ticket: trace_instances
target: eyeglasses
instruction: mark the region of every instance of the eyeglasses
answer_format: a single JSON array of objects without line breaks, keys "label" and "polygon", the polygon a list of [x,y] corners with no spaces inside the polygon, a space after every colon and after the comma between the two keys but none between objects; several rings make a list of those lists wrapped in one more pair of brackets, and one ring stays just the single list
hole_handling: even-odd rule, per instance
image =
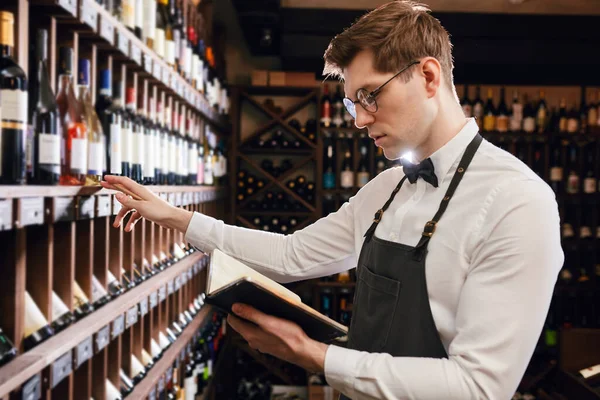
[{"label": "eyeglasses", "polygon": [[380,86],[370,92],[363,88],[358,89],[356,92],[356,96],[358,100],[354,101],[346,97],[342,100],[347,111],[352,117],[356,119],[356,103],[359,103],[368,112],[373,113],[377,112],[378,108],[376,98],[379,94],[385,85],[412,66],[421,63],[418,61],[414,61],[406,66]]}]

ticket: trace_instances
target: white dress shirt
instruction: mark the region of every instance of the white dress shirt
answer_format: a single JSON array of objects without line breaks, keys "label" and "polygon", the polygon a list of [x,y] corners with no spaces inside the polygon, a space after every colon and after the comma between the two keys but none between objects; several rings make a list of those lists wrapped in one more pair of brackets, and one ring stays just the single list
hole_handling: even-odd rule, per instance
[{"label": "white dress shirt", "polygon": [[[427,400],[510,399],[522,378],[542,329],[558,274],[565,258],[561,247],[558,209],[554,193],[546,183],[516,157],[484,140],[480,146],[430,240],[426,262],[427,288],[434,320],[449,359],[401,357],[357,351],[331,345],[326,353],[325,376],[328,383],[353,399],[412,399]],[[195,213],[186,232],[186,240],[206,251],[218,248],[279,282],[287,282],[335,274],[356,267],[365,232],[371,225],[375,212],[382,207],[404,174],[400,166],[384,171],[372,180],[336,212],[291,235],[282,235],[227,225],[210,217]],[[413,185],[406,181],[385,213],[375,232],[378,238],[413,246],[417,244],[424,226],[435,214],[452,178],[462,154],[478,130],[474,119],[469,119],[459,133],[431,156],[439,182],[438,189],[419,178]]]}]

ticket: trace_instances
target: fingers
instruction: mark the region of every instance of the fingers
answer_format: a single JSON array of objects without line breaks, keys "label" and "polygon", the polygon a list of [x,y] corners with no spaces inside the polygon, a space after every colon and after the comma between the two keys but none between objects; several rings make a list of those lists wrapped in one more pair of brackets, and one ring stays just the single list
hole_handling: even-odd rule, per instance
[{"label": "fingers", "polygon": [[235,314],[244,319],[252,322],[259,326],[265,330],[270,331],[276,330],[277,325],[282,321],[280,319],[264,313],[248,305],[237,303],[232,306],[232,310]]},{"label": "fingers", "polygon": [[[138,196],[144,200],[151,198],[152,194],[148,189],[127,177],[121,176],[105,175],[105,182],[101,185],[104,187],[119,191],[122,191],[115,185],[121,185],[125,189]],[[104,183],[110,185],[110,187],[106,186]]]},{"label": "fingers", "polygon": [[142,217],[142,215],[137,211],[135,211],[130,218],[125,228],[126,233],[127,232],[131,232],[133,229],[135,225]]},{"label": "fingers", "polygon": [[113,225],[115,227],[120,227],[122,222],[128,213],[134,209],[126,206],[123,206],[115,218]]},{"label": "fingers", "polygon": [[248,343],[250,347],[255,349],[258,344],[259,338],[267,334],[258,327],[252,323],[246,321],[231,314],[229,314],[227,318],[229,325],[241,335]]}]

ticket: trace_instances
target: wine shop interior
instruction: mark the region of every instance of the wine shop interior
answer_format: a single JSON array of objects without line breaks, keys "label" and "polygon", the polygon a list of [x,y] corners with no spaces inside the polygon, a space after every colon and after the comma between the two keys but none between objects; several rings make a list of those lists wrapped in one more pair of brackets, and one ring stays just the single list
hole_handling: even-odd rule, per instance
[{"label": "wine shop interior", "polygon": [[[229,225],[279,235],[294,235],[338,210],[381,172],[402,166],[399,160],[389,160],[369,135],[369,127],[358,127],[344,105],[344,81],[324,73],[324,53],[332,39],[384,0],[0,0],[0,399],[109,400],[121,399],[300,400],[337,400],[340,391],[330,385],[324,372],[313,372],[252,347],[227,321],[228,311],[211,304],[206,294],[212,254],[187,241],[186,233],[142,217],[131,231],[112,225],[123,208],[115,190],[101,186],[106,174],[129,177],[170,206],[213,217]],[[474,117],[484,139],[522,161],[554,191],[560,219],[560,244],[565,255],[537,341],[512,400],[600,400],[600,52],[600,2],[581,0],[507,0],[469,1],[431,0],[426,4],[451,36],[456,96],[466,117]],[[282,284],[315,311],[349,328],[356,291],[362,279],[354,268],[344,272]],[[348,337],[340,337],[334,345],[348,346]]]}]

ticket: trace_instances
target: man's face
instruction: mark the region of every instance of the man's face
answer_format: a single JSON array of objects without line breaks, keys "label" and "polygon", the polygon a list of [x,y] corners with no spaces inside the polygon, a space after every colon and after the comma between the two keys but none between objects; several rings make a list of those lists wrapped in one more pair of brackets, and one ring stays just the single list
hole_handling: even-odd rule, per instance
[{"label": "man's face", "polygon": [[[390,82],[381,90],[376,98],[378,108],[375,113],[368,112],[357,102],[356,107],[356,119],[355,123],[358,128],[367,128],[371,138],[375,140],[375,145],[382,148],[387,159],[396,159],[419,146],[426,139],[427,129],[434,117],[434,111],[425,90],[425,79],[418,73],[419,63],[401,74]],[[364,50],[357,54],[348,67],[343,70],[344,76],[344,88],[346,96],[353,101],[357,101],[356,90],[363,88],[370,92],[388,80],[405,66],[400,66],[397,72],[381,73],[376,71],[373,64],[373,53],[369,50]],[[409,74],[413,77],[405,84],[404,79]]]}]

